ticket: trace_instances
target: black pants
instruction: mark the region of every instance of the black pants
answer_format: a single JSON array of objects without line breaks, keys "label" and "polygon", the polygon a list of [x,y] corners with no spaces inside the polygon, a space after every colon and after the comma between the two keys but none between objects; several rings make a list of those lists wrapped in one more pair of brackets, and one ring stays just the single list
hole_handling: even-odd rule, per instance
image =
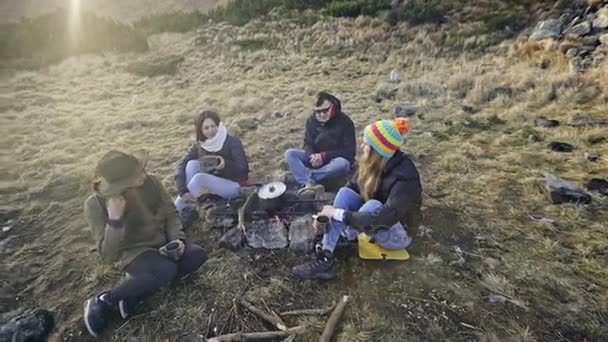
[{"label": "black pants", "polygon": [[156,251],[148,251],[139,255],[130,263],[125,267],[126,279],[120,284],[108,292],[107,300],[111,303],[115,305],[121,300],[125,300],[129,302],[134,302],[142,300],[156,292],[162,287],[171,283],[174,279],[178,279],[195,271],[207,260],[207,252],[201,247],[195,244],[187,243],[181,259],[176,262],[160,254]]}]

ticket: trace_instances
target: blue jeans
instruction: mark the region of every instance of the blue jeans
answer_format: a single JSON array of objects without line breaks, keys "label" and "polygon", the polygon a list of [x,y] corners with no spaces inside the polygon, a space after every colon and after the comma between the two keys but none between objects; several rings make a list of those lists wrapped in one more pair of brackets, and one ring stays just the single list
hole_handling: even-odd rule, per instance
[{"label": "blue jeans", "polygon": [[[383,204],[376,200],[370,200],[365,203],[359,194],[349,188],[343,187],[338,192],[333,205],[336,208],[343,209],[349,211],[374,212],[381,208]],[[376,243],[386,249],[403,249],[409,246],[412,240],[408,235],[404,226],[399,221],[388,229],[377,232],[372,235]],[[354,240],[360,232],[356,229],[336,220],[332,219],[322,240],[323,245],[323,249],[333,252],[341,236],[345,237],[349,240]]]},{"label": "blue jeans", "polygon": [[[238,196],[240,187],[239,183],[207,173],[201,172],[201,165],[199,160],[190,160],[186,166],[186,180],[189,193],[195,198],[200,197],[206,190],[211,193],[219,196],[225,199],[230,199]],[[194,205],[185,202],[179,195],[175,201],[175,206],[180,213],[185,207]]]},{"label": "blue jeans", "polygon": [[312,168],[308,159],[308,155],[305,151],[297,149],[288,149],[285,153],[285,159],[294,178],[298,184],[303,185],[313,182],[319,182],[325,179],[346,175],[349,171],[351,166],[349,161],[341,157],[334,158],[324,165],[318,168]]}]

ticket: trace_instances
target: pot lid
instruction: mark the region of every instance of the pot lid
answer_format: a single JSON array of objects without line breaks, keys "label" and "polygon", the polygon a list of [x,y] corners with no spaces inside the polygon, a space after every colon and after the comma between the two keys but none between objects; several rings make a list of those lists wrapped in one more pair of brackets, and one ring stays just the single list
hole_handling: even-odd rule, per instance
[{"label": "pot lid", "polygon": [[285,183],[276,181],[276,182],[268,183],[262,186],[258,191],[258,197],[261,199],[274,199],[279,197],[285,193],[286,187]]}]

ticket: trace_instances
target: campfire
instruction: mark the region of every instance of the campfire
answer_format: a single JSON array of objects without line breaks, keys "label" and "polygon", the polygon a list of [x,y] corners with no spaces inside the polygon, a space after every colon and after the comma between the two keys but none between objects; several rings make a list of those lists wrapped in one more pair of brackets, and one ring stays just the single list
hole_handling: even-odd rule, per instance
[{"label": "campfire", "polygon": [[306,253],[312,250],[315,234],[312,230],[312,216],[321,209],[324,204],[329,203],[330,199],[327,193],[310,191],[298,192],[289,191],[283,182],[273,182],[263,185],[248,195],[237,211],[236,225],[228,230],[220,240],[221,247],[235,251],[246,245],[252,248],[277,249],[289,247],[290,251],[300,254]]}]

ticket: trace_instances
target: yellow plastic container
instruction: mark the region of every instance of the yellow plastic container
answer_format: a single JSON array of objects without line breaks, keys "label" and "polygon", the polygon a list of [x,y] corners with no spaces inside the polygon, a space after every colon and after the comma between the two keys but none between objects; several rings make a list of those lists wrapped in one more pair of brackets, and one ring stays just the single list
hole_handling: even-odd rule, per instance
[{"label": "yellow plastic container", "polygon": [[363,259],[388,260],[409,260],[409,254],[406,249],[394,250],[390,250],[383,248],[377,244],[369,242],[370,238],[367,234],[363,233],[358,235],[358,249],[359,257]]}]

